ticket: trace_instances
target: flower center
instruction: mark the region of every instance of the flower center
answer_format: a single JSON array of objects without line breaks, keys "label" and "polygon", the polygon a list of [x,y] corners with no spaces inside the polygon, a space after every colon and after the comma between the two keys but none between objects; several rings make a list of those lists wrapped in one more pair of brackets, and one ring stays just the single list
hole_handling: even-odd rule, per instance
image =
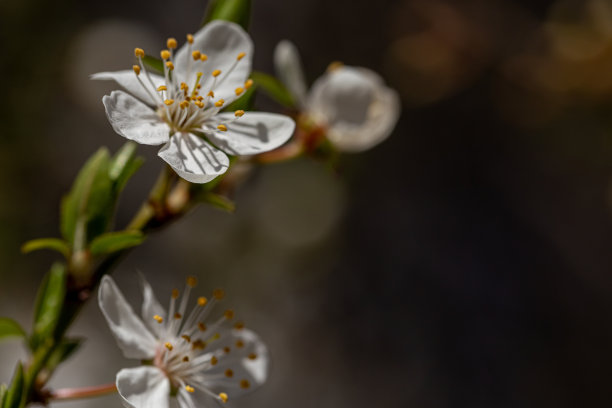
[{"label": "flower center", "polygon": [[[188,33],[187,38],[187,52],[191,57],[187,57],[186,78],[179,78],[175,73],[175,64],[174,51],[177,46],[177,41],[173,38],[167,39],[167,48],[160,52],[164,74],[164,85],[156,86],[143,61],[145,54],[144,50],[139,47],[134,52],[139,64],[132,67],[138,81],[157,107],[156,111],[158,115],[170,128],[172,132],[190,132],[194,130],[212,130],[227,131],[227,124],[237,120],[245,113],[241,110],[235,111],[234,119],[225,123],[221,123],[214,120],[215,115],[224,108],[225,100],[221,98],[215,98],[215,89],[222,84],[246,55],[244,52],[240,52],[230,67],[223,72],[216,67],[206,67],[208,55],[199,50],[192,50],[194,38]],[[235,89],[236,96],[240,96],[253,85],[253,81],[249,78],[243,85]],[[197,71],[191,84],[180,80],[188,81],[196,69],[204,68],[208,73]]]}]

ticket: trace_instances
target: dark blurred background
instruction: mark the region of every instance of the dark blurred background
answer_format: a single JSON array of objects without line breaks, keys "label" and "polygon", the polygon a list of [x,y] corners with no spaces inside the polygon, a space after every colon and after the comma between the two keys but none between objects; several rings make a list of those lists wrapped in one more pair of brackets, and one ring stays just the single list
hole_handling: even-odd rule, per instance
[{"label": "dark blurred background", "polygon": [[[334,60],[375,69],[402,95],[403,113],[392,137],[367,153],[343,157],[338,174],[311,159],[261,168],[237,193],[236,215],[202,207],[134,251],[114,275],[135,303],[139,302],[136,269],[148,276],[162,299],[190,273],[200,277],[202,292],[225,286],[230,303],[269,344],[274,362],[269,384],[235,405],[278,407],[542,407],[611,406],[612,397],[612,0],[414,0],[392,1],[255,0],[251,30],[256,46],[255,69],[272,73],[273,46],[286,37],[300,48],[310,83]],[[206,5],[204,1],[66,1],[1,0],[0,5],[0,276],[0,313],[29,324],[36,284],[55,257],[52,253],[19,254],[19,245],[31,238],[58,235],[58,204],[84,160],[102,144],[116,150],[124,142],[107,123],[100,98],[116,86],[87,80],[92,72],[129,68],[134,46],[157,51],[169,35],[181,39],[198,27]],[[59,387],[112,382],[118,368],[135,364],[122,358],[94,303],[89,304],[72,332],[90,337],[85,347],[58,372],[52,384]],[[128,186],[116,223],[124,226],[154,181],[162,162],[155,157],[157,148],[140,147],[148,162]],[[16,359],[24,352],[17,343],[0,344],[0,382],[8,380]],[[54,406],[99,408],[120,405],[113,395],[102,399]],[[259,107],[280,110],[268,99],[259,97]]]}]

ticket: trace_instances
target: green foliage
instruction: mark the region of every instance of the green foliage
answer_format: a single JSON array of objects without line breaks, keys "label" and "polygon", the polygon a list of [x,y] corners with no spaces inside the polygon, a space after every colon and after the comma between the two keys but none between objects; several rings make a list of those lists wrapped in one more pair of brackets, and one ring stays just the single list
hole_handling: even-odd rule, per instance
[{"label": "green foliage", "polygon": [[8,389],[6,384],[0,384],[0,408],[2,408],[4,405],[4,400],[6,396],[7,392]]},{"label": "green foliage", "polygon": [[73,339],[66,339],[62,340],[58,346],[54,350],[49,357],[46,364],[46,370],[53,371],[58,365],[66,360],[80,347],[84,340],[79,338],[75,338]]},{"label": "green foliage", "polygon": [[251,0],[211,0],[209,3],[202,25],[203,25],[213,20],[224,20],[237,23],[247,30],[249,24],[251,9]]},{"label": "green foliage", "polygon": [[199,197],[199,201],[212,205],[214,207],[230,212],[235,212],[236,207],[234,202],[228,198],[222,195],[216,194],[212,192],[205,192]]},{"label": "green foliage", "polygon": [[25,332],[18,323],[11,319],[7,318],[0,318],[0,341],[6,338],[17,337],[21,337],[23,338],[27,336]]},{"label": "green foliage", "polygon": [[68,243],[62,239],[56,238],[41,238],[29,241],[22,245],[21,249],[23,253],[27,253],[38,250],[47,249],[54,250],[61,253],[65,258],[69,258],[70,250]]},{"label": "green foliage", "polygon": [[145,236],[142,232],[137,230],[132,231],[128,231],[110,232],[111,233],[102,234],[93,241],[90,248],[92,255],[103,255],[108,254],[139,245],[144,241]]},{"label": "green foliage", "polygon": [[255,98],[255,94],[256,86],[254,85],[247,90],[245,92],[241,97],[234,101],[225,108],[224,111],[232,112],[238,110],[252,110],[254,104]]},{"label": "green foliage", "polygon": [[31,349],[35,351],[44,339],[52,337],[54,331],[61,314],[66,290],[66,268],[64,264],[56,263],[51,268],[39,289],[34,311],[33,330],[30,342]]},{"label": "green foliage", "polygon": [[145,55],[144,59],[143,57],[143,62],[147,69],[150,69],[152,72],[163,75],[163,64],[162,60],[159,59],[148,55]]},{"label": "green foliage", "polygon": [[115,155],[112,160],[109,171],[109,176],[115,184],[115,189],[118,194],[122,191],[129,180],[144,163],[144,158],[136,156],[136,150],[138,146],[135,142],[127,142]]},{"label": "green foliage", "polygon": [[24,381],[23,368],[21,363],[18,363],[13,376],[10,387],[7,389],[5,394],[3,398],[4,400],[2,403],[2,408],[18,408],[21,404],[21,400],[23,395]]},{"label": "green foliage", "polygon": [[288,90],[279,80],[272,76],[261,72],[253,71],[251,76],[256,86],[260,88],[269,96],[274,100],[284,106],[289,107],[295,107],[295,103],[291,94]]}]

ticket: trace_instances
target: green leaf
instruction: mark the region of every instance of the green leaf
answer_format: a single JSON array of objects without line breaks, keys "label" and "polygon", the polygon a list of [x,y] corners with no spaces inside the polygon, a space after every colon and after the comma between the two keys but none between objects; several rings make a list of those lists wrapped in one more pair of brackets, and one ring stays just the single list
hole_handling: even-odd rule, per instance
[{"label": "green leaf", "polygon": [[75,338],[73,339],[64,339],[55,349],[49,357],[46,364],[46,369],[50,371],[54,371],[57,366],[66,360],[80,347],[84,340],[80,338]]},{"label": "green leaf", "polygon": [[200,198],[202,202],[207,203],[217,208],[230,212],[234,212],[236,208],[235,203],[227,197],[217,194],[210,192],[205,192]]},{"label": "green leaf", "polygon": [[213,20],[224,20],[237,23],[247,30],[249,24],[251,9],[251,0],[210,0],[202,25],[204,25]]},{"label": "green leaf", "polygon": [[144,241],[145,235],[140,231],[135,230],[133,231],[126,231],[112,232],[101,235],[92,242],[90,249],[92,254],[96,256],[99,255],[109,254],[115,252],[128,248],[139,245]]},{"label": "green leaf", "polygon": [[144,163],[144,159],[135,156],[137,147],[137,144],[133,142],[127,142],[115,155],[110,163],[109,174],[110,179],[115,183],[114,191],[117,196],[122,191],[129,180],[142,165]]},{"label": "green leaf", "polygon": [[161,74],[162,76],[164,72],[163,69],[163,64],[162,60],[159,59],[148,55],[145,55],[144,59],[143,57],[143,62],[147,69],[149,69],[154,73]]},{"label": "green leaf", "polygon": [[25,332],[18,323],[11,319],[7,318],[0,318],[0,340],[11,337],[27,337]]},{"label": "green leaf", "polygon": [[47,274],[39,290],[35,306],[33,328],[32,336],[30,340],[31,347],[34,351],[44,339],[51,337],[59,319],[64,302],[66,287],[66,268],[64,264],[59,263],[55,263]]},{"label": "green leaf", "polygon": [[256,85],[275,101],[287,107],[295,107],[295,103],[291,94],[289,91],[279,80],[272,76],[261,72],[252,72],[251,77]]},{"label": "green leaf", "polygon": [[251,110],[254,104],[256,85],[253,85],[247,90],[245,92],[241,97],[234,101],[226,107],[225,107],[224,111],[232,112],[238,110]]},{"label": "green leaf", "polygon": [[115,197],[112,193],[113,184],[108,175],[110,163],[110,157],[107,149],[101,148],[88,160],[79,173],[71,191],[63,200],[62,205],[61,224],[62,234],[67,241],[72,244],[75,250],[82,250],[92,238],[107,230],[114,210]]},{"label": "green leaf", "polygon": [[22,363],[18,363],[15,370],[10,386],[6,392],[2,406],[2,408],[17,408],[20,406],[23,393],[24,380]]},{"label": "green leaf", "polygon": [[21,250],[23,253],[27,253],[38,250],[47,249],[54,250],[59,252],[67,258],[69,257],[70,250],[69,246],[67,242],[61,239],[57,238],[41,238],[28,241],[22,245]]},{"label": "green leaf", "polygon": [[0,384],[0,408],[2,408],[4,405],[4,400],[6,396],[8,388],[6,384]]}]

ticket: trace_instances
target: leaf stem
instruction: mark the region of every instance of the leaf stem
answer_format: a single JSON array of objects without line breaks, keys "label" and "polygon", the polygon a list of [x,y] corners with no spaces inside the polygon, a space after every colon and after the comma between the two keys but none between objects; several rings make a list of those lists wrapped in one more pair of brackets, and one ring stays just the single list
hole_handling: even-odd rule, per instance
[{"label": "leaf stem", "polygon": [[55,390],[49,397],[50,400],[66,400],[88,398],[101,396],[111,394],[117,392],[116,384],[112,383],[103,385],[93,386],[78,388],[67,388]]}]

